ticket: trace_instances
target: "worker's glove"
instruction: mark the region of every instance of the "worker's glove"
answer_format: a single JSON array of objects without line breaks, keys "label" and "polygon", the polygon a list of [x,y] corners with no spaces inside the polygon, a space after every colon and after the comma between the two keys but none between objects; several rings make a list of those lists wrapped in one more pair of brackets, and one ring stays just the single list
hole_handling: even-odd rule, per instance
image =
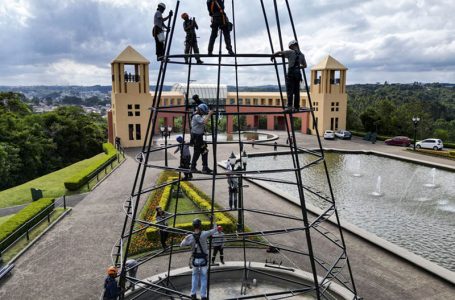
[{"label": "worker's glove", "polygon": [[275,57],[273,56],[271,56],[270,60],[273,62],[275,59]]},{"label": "worker's glove", "polygon": [[169,13],[169,17],[172,17],[173,16],[173,12],[172,9]]}]

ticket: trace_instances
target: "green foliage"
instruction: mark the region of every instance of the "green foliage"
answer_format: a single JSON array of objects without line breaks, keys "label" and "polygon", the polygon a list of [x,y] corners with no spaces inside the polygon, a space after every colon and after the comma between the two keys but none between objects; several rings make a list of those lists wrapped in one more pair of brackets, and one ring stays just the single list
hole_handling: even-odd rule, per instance
[{"label": "green foliage", "polygon": [[[431,138],[436,133],[442,134],[444,141],[455,141],[455,87],[438,84],[416,84],[378,84],[352,85],[347,87],[348,97],[347,129],[357,131],[373,131],[377,130],[380,135],[389,136],[405,135],[412,138],[414,134],[414,125],[412,121],[412,116],[419,116],[421,120],[417,127],[417,139]],[[441,132],[437,129],[445,130],[447,134]]]},{"label": "green foliage", "polygon": [[233,123],[233,130],[235,131],[244,130],[246,127],[246,116],[244,115],[240,115],[239,118],[236,116],[235,115],[232,119]]},{"label": "green foliage", "polygon": [[[25,207],[15,215],[2,224],[0,231],[0,252],[6,248],[15,240],[23,234],[30,228],[44,218],[48,212],[53,210],[54,199],[50,198],[42,198]],[[21,228],[21,226],[36,216],[41,213],[40,217],[38,217],[28,225]],[[16,232],[14,231],[19,230]]]},{"label": "green foliage", "polygon": [[106,139],[107,125],[105,120],[97,114],[86,114],[80,107],[60,107],[54,111],[41,114],[34,114],[27,105],[22,102],[21,95],[10,93],[0,93],[0,135],[1,139],[0,152],[0,190],[26,182],[38,177],[52,172],[86,158],[91,157],[101,152],[101,145]]},{"label": "green foliage", "polygon": [[448,131],[444,129],[438,128],[439,129],[435,129],[435,131],[433,133],[433,137],[438,138],[444,141],[444,140],[448,140]]},{"label": "green foliage", "polygon": [[106,154],[97,158],[99,159],[94,160],[91,165],[86,168],[82,170],[66,181],[64,182],[65,188],[71,191],[75,191],[81,188],[85,184],[90,181],[94,174],[116,159],[117,152],[113,145],[109,143],[103,144],[103,149]]}]

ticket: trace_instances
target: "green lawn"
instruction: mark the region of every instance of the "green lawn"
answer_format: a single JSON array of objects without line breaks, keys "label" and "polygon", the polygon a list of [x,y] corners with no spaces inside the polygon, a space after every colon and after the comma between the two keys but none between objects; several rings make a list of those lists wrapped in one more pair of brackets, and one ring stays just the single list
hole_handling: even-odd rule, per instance
[{"label": "green lawn", "polygon": [[[31,232],[30,230],[29,236],[30,240],[29,241],[24,237],[19,240],[16,244],[1,254],[4,262],[8,262],[10,260],[15,256],[48,227],[50,225],[45,217]],[[57,219],[65,211],[63,207],[59,207],[54,210],[51,215],[50,218],[51,223]]]},{"label": "green lawn", "polygon": [[0,225],[7,221],[7,220],[13,216],[15,215],[13,213],[12,215],[8,215],[6,216],[0,217]]},{"label": "green lawn", "polygon": [[[30,189],[33,187],[43,190],[43,196],[45,197],[56,198],[69,193],[64,186],[64,182],[75,174],[91,165],[93,161],[106,154],[102,153],[91,158],[79,162],[65,168],[33,180],[23,184],[0,192],[0,208],[9,207],[28,203],[32,201]],[[72,192],[72,194],[88,191],[87,185],[78,192]],[[90,185],[90,189],[94,185],[93,180]],[[100,178],[104,176],[104,172],[102,172]]]},{"label": "green lawn", "polygon": [[[181,213],[186,212],[199,211],[200,209],[189,199],[188,199],[186,195],[183,195],[183,197],[179,197],[178,212]],[[203,221],[207,221],[210,219],[204,214],[199,214],[195,215],[188,215],[178,216],[176,222],[176,224],[183,223],[190,223],[196,218],[202,219],[200,220]],[[169,206],[167,207],[167,211],[171,213],[173,213],[175,208],[176,199],[174,196],[169,202]],[[173,220],[169,220],[169,224],[174,221]]]}]

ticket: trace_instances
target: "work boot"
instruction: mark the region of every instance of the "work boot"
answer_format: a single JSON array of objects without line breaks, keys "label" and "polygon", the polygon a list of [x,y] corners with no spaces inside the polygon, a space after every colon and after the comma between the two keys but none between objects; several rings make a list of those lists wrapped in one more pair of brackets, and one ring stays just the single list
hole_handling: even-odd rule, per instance
[{"label": "work boot", "polygon": [[230,49],[228,51],[229,55],[233,56],[234,55],[236,54]]},{"label": "work boot", "polygon": [[212,263],[213,265],[215,261],[215,257],[213,257],[212,259]]},{"label": "work boot", "polygon": [[220,259],[222,265],[223,264],[224,266],[225,262],[224,264],[224,259]]},{"label": "work boot", "polygon": [[193,300],[197,300],[197,299],[196,295],[191,295],[191,299]]},{"label": "work boot", "polygon": [[289,106],[286,106],[284,110],[283,111],[283,112],[288,113],[293,111],[293,107]]},{"label": "work boot", "polygon": [[203,61],[199,59],[198,61],[197,59],[197,64],[203,64],[204,62]]},{"label": "work boot", "polygon": [[191,171],[192,173],[199,172],[201,172],[195,167],[191,167]]},{"label": "work boot", "polygon": [[209,167],[203,167],[202,172],[205,173],[209,174],[213,172],[212,171]]},{"label": "work boot", "polygon": [[209,49],[208,54],[208,56],[213,56],[212,50],[211,52]]}]

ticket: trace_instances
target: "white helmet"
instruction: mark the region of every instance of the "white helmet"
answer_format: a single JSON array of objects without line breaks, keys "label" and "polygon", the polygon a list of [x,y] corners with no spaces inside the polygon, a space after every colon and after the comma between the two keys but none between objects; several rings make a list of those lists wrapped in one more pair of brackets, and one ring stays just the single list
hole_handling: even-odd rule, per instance
[{"label": "white helmet", "polygon": [[166,9],[166,5],[164,3],[160,3],[159,2],[158,7],[163,7],[161,8]]},{"label": "white helmet", "polygon": [[298,44],[298,41],[297,40],[293,40],[289,42],[288,47],[292,47],[290,46],[294,45]]}]

